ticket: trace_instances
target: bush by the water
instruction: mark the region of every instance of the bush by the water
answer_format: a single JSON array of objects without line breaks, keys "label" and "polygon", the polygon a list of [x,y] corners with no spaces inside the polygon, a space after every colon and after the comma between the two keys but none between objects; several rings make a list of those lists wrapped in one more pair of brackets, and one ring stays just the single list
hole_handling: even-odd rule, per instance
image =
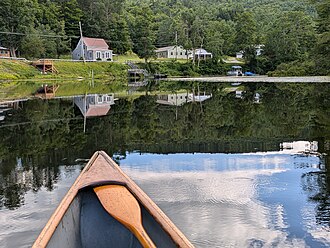
[{"label": "bush by the water", "polygon": [[204,61],[204,60],[200,61],[199,66],[196,60],[194,65],[192,61],[186,61],[184,62],[180,61],[176,61],[172,60],[174,61],[152,62],[146,64],[142,64],[138,65],[143,68],[148,70],[151,74],[165,74],[169,76],[188,76],[211,75],[223,75],[228,70],[227,66],[217,60],[208,60]]},{"label": "bush by the water", "polygon": [[277,66],[276,70],[268,72],[267,75],[270,76],[274,77],[281,76],[304,76],[317,75],[318,73],[316,72],[315,63],[312,61],[306,61],[302,62],[297,60],[289,63],[283,63]]}]

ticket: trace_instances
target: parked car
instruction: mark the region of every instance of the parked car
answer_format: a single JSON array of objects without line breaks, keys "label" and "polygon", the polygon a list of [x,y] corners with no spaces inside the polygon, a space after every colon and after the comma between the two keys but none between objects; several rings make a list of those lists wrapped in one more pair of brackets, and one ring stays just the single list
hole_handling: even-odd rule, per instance
[{"label": "parked car", "polygon": [[244,75],[247,76],[256,76],[256,74],[252,72],[245,72]]}]

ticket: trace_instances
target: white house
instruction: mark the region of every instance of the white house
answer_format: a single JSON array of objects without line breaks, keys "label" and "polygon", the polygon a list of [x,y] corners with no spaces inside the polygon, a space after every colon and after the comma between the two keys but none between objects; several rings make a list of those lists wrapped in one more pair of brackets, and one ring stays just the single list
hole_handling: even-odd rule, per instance
[{"label": "white house", "polygon": [[[198,59],[203,60],[209,59],[213,57],[212,53],[208,52],[205,49],[201,48],[197,48],[199,49],[195,49],[195,59],[198,60]],[[193,55],[192,51],[189,55],[189,58],[192,59],[193,59]]]},{"label": "white house", "polygon": [[111,107],[111,105],[115,104],[114,99],[114,94],[88,94],[90,95],[82,96],[78,96],[74,97],[74,102],[84,116],[86,117],[103,116],[107,114]]},{"label": "white house", "polygon": [[205,93],[202,95],[195,95],[192,93],[175,93],[177,94],[158,95],[157,98],[157,103],[167,105],[180,106],[186,103],[191,102],[202,102],[212,97],[212,95],[206,95]]},{"label": "white house", "polygon": [[236,58],[238,59],[242,59],[244,54],[244,52],[242,51],[238,51],[240,52],[236,52]]},{"label": "white house", "polygon": [[166,47],[158,48],[155,52],[157,56],[157,58],[164,58],[181,59],[187,59],[187,55],[189,54],[189,51],[185,49],[181,46],[170,46]]},{"label": "white house", "polygon": [[157,103],[166,105],[170,105],[179,106],[183,105],[183,104],[188,102],[188,93],[176,93],[178,94],[174,94],[158,95],[157,98]]},{"label": "white house", "polygon": [[317,153],[318,151],[318,142],[316,141],[294,141],[292,142],[284,142],[280,144],[280,147],[282,151],[285,151],[291,153],[312,153],[310,154]]},{"label": "white house", "polygon": [[[258,44],[260,45],[255,45],[255,52],[256,56],[260,56],[262,54],[264,46],[263,44]],[[242,51],[236,52],[236,58],[238,59],[242,59],[244,56],[244,51],[240,50]]]},{"label": "white house", "polygon": [[256,45],[255,49],[256,47],[256,56],[260,56],[262,54],[264,47],[264,45],[262,44],[258,44],[260,45]]},{"label": "white house", "polygon": [[110,50],[108,45],[107,44],[104,39],[83,37],[84,38],[80,39],[76,47],[72,53],[72,58],[75,60],[80,60],[84,58],[85,60],[90,61],[98,61],[96,60],[105,61],[112,61],[113,59],[113,54],[112,50]]}]

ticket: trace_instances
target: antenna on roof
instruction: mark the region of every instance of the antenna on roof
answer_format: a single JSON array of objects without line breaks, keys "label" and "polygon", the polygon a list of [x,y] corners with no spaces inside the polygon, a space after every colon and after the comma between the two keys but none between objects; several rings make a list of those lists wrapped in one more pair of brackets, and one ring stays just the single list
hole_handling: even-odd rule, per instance
[{"label": "antenna on roof", "polygon": [[84,52],[83,39],[82,31],[81,22],[79,21],[80,34],[81,38],[81,47],[82,57],[85,64],[85,57],[84,54],[85,56]]}]

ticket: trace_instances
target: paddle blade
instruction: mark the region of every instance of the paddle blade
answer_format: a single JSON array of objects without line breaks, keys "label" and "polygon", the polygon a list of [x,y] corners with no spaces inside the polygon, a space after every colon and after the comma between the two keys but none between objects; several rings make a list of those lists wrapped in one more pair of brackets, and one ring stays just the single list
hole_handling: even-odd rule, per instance
[{"label": "paddle blade", "polygon": [[147,234],[142,225],[141,210],[139,204],[135,198],[128,190],[126,187],[119,185],[107,185],[94,188],[94,192],[95,192],[102,205],[109,214],[121,223],[131,231],[137,238],[144,247],[156,247],[150,238]]}]

